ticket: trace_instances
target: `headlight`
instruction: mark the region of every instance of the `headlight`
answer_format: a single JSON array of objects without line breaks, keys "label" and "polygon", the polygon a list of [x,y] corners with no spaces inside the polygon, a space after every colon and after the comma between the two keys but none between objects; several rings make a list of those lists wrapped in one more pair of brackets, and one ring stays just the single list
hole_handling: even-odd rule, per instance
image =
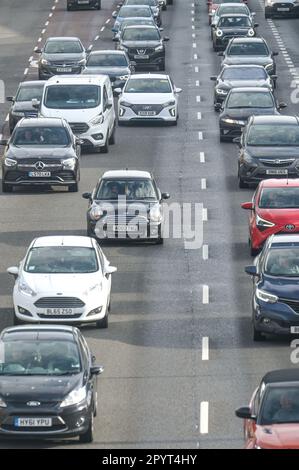
[{"label": "headlight", "polygon": [[13,159],[9,158],[5,158],[4,162],[5,166],[10,167],[16,166],[17,165],[17,161]]},{"label": "headlight", "polygon": [[256,225],[259,227],[265,228],[269,228],[275,226],[275,224],[270,221],[266,220],[262,218],[257,215],[256,216]]},{"label": "headlight", "polygon": [[103,211],[100,207],[96,206],[92,207],[89,214],[91,219],[95,221],[98,221],[103,215]]},{"label": "headlight", "polygon": [[266,2],[268,6],[272,6],[275,2],[275,0],[266,0]]},{"label": "headlight", "polygon": [[218,37],[222,37],[223,35],[223,31],[219,29],[217,29],[216,32],[216,36]]},{"label": "headlight", "polygon": [[24,116],[24,112],[20,111],[12,111],[12,114],[15,116],[23,117]]},{"label": "headlight", "polygon": [[124,81],[128,79],[129,77],[129,75],[124,75],[122,76],[117,77],[120,78],[118,79]]},{"label": "headlight", "polygon": [[258,165],[253,158],[249,154],[245,153],[241,156],[240,161],[240,163],[244,164],[248,167],[257,167]]},{"label": "headlight", "polygon": [[92,119],[91,119],[90,123],[93,125],[102,124],[104,120],[104,118],[103,114],[100,114],[96,116]]},{"label": "headlight", "polygon": [[245,121],[230,119],[232,118],[226,118],[222,119],[222,121],[229,124],[233,124],[244,125],[246,124]]},{"label": "headlight", "polygon": [[163,51],[164,48],[163,45],[158,45],[160,46],[155,47],[155,51]]},{"label": "headlight", "polygon": [[149,218],[152,222],[156,222],[157,223],[161,222],[162,218],[162,216],[161,211],[159,206],[156,206],[152,207],[149,213]]},{"label": "headlight", "polygon": [[216,93],[220,95],[226,95],[228,94],[228,90],[227,90],[220,88],[216,88]]},{"label": "headlight", "polygon": [[76,159],[74,158],[69,158],[64,160],[63,159],[62,163],[65,168],[68,169],[74,170],[76,163]]},{"label": "headlight", "polygon": [[44,65],[50,65],[50,62],[49,61],[45,59],[41,59],[41,64]]},{"label": "headlight", "polygon": [[36,294],[32,288],[24,281],[26,280],[20,280],[19,285],[19,291],[22,293],[33,297],[33,296],[37,295]]},{"label": "headlight", "polygon": [[86,64],[86,59],[82,59],[78,62],[78,66],[79,65],[85,66]]},{"label": "headlight", "polygon": [[252,29],[249,29],[247,34],[249,35],[247,36],[253,37],[255,35],[255,31],[251,28]]},{"label": "headlight", "polygon": [[81,387],[83,388],[73,390],[73,391],[69,393],[61,403],[60,406],[61,408],[78,404],[79,403],[86,399],[87,396],[85,387]]},{"label": "headlight", "polygon": [[0,408],[6,408],[7,406],[4,400],[0,397]]},{"label": "headlight", "polygon": [[256,296],[258,299],[268,303],[275,303],[278,301],[278,297],[275,295],[269,293],[260,289],[256,289]]},{"label": "headlight", "polygon": [[169,101],[163,104],[163,106],[164,108],[172,106],[175,106],[176,103],[175,100],[170,100],[172,101]]},{"label": "headlight", "polygon": [[124,101],[123,101],[119,103],[121,107],[122,106],[126,107],[130,107],[133,105],[131,103]]},{"label": "headlight", "polygon": [[266,65],[265,64],[265,69],[266,69],[268,73],[273,71],[274,70],[274,66],[272,62],[270,63]]}]

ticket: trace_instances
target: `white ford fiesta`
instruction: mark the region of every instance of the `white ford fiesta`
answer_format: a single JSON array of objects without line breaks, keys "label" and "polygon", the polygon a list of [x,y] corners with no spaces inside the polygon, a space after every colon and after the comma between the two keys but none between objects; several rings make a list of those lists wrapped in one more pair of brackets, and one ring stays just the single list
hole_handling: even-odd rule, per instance
[{"label": "white ford fiesta", "polygon": [[76,324],[95,322],[98,328],[107,328],[110,306],[111,284],[111,274],[118,269],[111,266],[97,243],[93,238],[81,236],[50,236],[35,239],[31,244],[24,259],[20,262],[19,267],[11,267],[6,271],[15,277],[15,283],[13,293],[14,313],[14,323],[19,324],[23,322],[36,322],[69,323]]},{"label": "white ford fiesta", "polygon": [[170,77],[164,74],[154,74],[148,73],[146,74],[140,74],[132,75],[127,81],[123,90],[116,88],[114,92],[119,94],[118,109],[118,121],[120,125],[131,122],[142,121],[156,121],[167,122],[176,126],[178,119],[178,94],[183,90],[175,87]]}]

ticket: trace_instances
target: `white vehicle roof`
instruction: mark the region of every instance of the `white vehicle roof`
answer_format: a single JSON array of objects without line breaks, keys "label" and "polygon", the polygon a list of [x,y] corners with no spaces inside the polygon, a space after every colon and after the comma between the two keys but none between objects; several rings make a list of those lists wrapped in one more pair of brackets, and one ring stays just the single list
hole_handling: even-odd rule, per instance
[{"label": "white vehicle roof", "polygon": [[105,172],[102,177],[103,179],[116,178],[140,178],[151,179],[152,177],[150,173],[146,171],[132,170],[111,170],[106,172]]},{"label": "white vehicle roof", "polygon": [[80,75],[70,76],[64,75],[60,75],[58,76],[54,76],[48,79],[48,80],[44,86],[48,86],[56,84],[69,85],[77,84],[100,85],[102,84],[107,80],[108,76],[106,75]]},{"label": "white vehicle roof", "polygon": [[58,246],[79,247],[86,247],[90,248],[93,247],[92,239],[90,237],[82,236],[47,236],[43,237],[40,237],[34,240],[31,247],[50,247]]},{"label": "white vehicle roof", "polygon": [[169,75],[165,74],[151,73],[147,73],[139,74],[139,73],[131,76],[130,79],[149,79],[156,78],[165,79],[169,79]]}]

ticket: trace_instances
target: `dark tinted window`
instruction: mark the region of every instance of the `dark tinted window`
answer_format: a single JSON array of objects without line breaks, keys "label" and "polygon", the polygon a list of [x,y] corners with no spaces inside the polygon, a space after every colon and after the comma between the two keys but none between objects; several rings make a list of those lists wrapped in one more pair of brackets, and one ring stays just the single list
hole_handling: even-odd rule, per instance
[{"label": "dark tinted window", "polygon": [[102,53],[104,54],[91,54],[88,59],[87,61],[87,65],[88,67],[92,66],[111,67],[118,67],[127,66],[128,64],[126,57],[122,54],[106,54]]},{"label": "dark tinted window", "polygon": [[269,55],[269,51],[265,43],[259,42],[251,42],[249,43],[234,43],[230,46],[228,51],[228,55],[237,56],[267,56]]},{"label": "dark tinted window", "polygon": [[265,188],[263,189],[260,197],[259,206],[261,208],[281,209],[286,208],[290,208],[299,209],[299,187],[295,187],[289,186],[290,187],[272,188]]},{"label": "dark tinted window", "polygon": [[247,141],[247,145],[258,146],[299,146],[299,125],[270,125],[272,124],[264,125],[260,125],[256,124],[251,126],[249,130]]},{"label": "dark tinted window", "polygon": [[272,97],[270,93],[250,92],[236,92],[230,94],[228,98],[227,105],[228,108],[270,108],[274,106]]},{"label": "dark tinted window", "polygon": [[130,78],[125,88],[125,93],[171,93],[171,89],[170,84],[168,79],[161,78],[161,79],[156,78],[154,79],[145,78],[147,79],[142,79]]},{"label": "dark tinted window", "polygon": [[144,28],[146,29],[139,28],[133,29],[135,28],[126,28],[125,30],[124,28],[121,38],[125,41],[159,41],[160,39],[160,35],[158,29],[154,28]]},{"label": "dark tinted window", "polygon": [[251,67],[241,68],[243,67],[238,68],[233,67],[229,68],[225,68],[222,74],[222,79],[225,80],[264,80],[267,78],[267,74],[264,68],[255,67],[249,68]]},{"label": "dark tinted window", "polygon": [[78,41],[56,41],[52,40],[54,41],[48,41],[45,46],[44,51],[45,53],[50,54],[57,54],[61,53],[62,54],[79,53],[83,52],[82,44]]},{"label": "dark tinted window", "polygon": [[14,134],[13,139],[13,144],[17,146],[25,146],[27,145],[32,146],[36,145],[39,146],[46,145],[65,146],[69,145],[70,141],[69,135],[64,127],[57,127],[59,126],[49,127],[44,126],[42,127],[23,127],[17,128]]}]

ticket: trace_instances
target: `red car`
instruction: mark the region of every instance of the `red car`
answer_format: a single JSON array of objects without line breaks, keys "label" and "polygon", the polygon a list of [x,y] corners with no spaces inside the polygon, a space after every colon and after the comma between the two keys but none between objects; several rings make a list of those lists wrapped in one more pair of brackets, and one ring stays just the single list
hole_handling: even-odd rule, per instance
[{"label": "red car", "polygon": [[259,386],[255,391],[248,407],[239,408],[236,412],[236,416],[244,420],[244,436],[246,449],[299,449],[299,372],[298,368],[290,369],[278,370],[267,373],[263,378]]},{"label": "red car", "polygon": [[265,241],[270,235],[280,233],[299,233],[299,179],[269,179],[260,182],[254,194],[252,201],[241,204],[241,207],[251,211],[249,217],[249,243],[252,256],[255,256],[261,249]]},{"label": "red car", "polygon": [[212,15],[213,15],[221,3],[243,3],[247,4],[248,2],[248,0],[208,0],[207,2],[209,18],[209,24],[211,24]]}]

